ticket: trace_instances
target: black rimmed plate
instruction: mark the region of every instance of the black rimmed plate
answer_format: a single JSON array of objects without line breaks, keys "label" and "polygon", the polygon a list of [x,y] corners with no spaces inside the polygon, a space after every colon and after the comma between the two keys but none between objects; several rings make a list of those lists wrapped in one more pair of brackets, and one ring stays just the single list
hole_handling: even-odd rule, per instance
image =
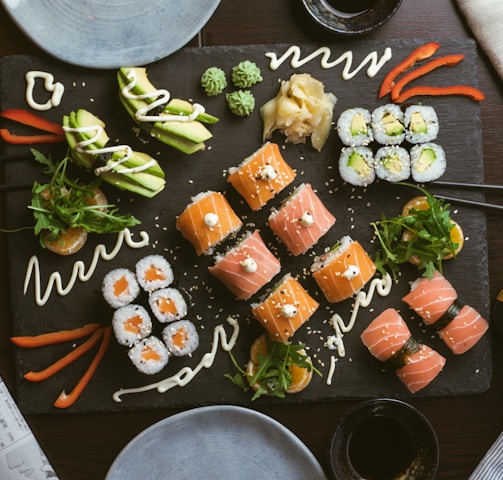
[{"label": "black rimmed plate", "polygon": [[382,25],[390,19],[396,12],[401,4],[402,0],[301,0],[307,12],[314,21],[325,29],[336,34],[351,35],[358,35],[366,33]]},{"label": "black rimmed plate", "polygon": [[233,406],[207,406],[186,411],[164,419],[145,430],[132,440],[122,451],[112,465],[107,475],[106,480],[122,480],[126,478],[169,478],[175,480],[203,478],[209,480],[238,478],[242,480],[282,480],[326,479],[325,474],[313,454],[292,432],[275,420],[261,413],[241,407]]},{"label": "black rimmed plate", "polygon": [[208,21],[221,0],[150,0],[144,3],[133,0],[88,0],[84,2],[78,2],[71,0],[38,0],[34,2],[23,0],[1,0],[3,6],[19,27],[27,36],[49,54],[65,62],[83,67],[107,69],[130,65],[142,65],[154,62],[163,58],[178,50],[190,41]]}]

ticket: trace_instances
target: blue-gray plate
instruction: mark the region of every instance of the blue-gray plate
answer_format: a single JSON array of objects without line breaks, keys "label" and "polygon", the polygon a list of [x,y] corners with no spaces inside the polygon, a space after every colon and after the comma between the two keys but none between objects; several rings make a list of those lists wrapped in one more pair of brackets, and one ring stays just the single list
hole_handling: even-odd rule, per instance
[{"label": "blue-gray plate", "polygon": [[157,61],[178,50],[185,45],[197,34],[210,18],[221,0],[150,0],[146,3],[135,0],[89,0],[85,1],[63,0],[1,0],[5,9],[23,32],[35,43],[52,56],[71,64],[90,68],[113,69],[128,65],[143,65]]},{"label": "blue-gray plate", "polygon": [[272,418],[250,409],[236,406],[208,406],[188,410],[160,421],[136,436],[119,454],[107,474],[106,480],[122,480],[126,478],[169,478],[173,480],[185,480],[199,478],[210,480],[238,478],[242,480],[295,480],[316,479],[322,480],[326,477],[320,465],[312,453],[292,432]]}]

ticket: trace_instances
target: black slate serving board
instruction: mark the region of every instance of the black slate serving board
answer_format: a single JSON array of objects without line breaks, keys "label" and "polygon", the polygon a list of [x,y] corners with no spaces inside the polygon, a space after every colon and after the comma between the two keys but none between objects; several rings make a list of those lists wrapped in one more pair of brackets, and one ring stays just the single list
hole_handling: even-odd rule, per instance
[{"label": "black slate serving board", "polygon": [[[14,335],[33,334],[73,327],[92,321],[111,322],[112,310],[101,297],[101,281],[106,272],[117,267],[133,267],[137,260],[150,253],[162,253],[172,262],[177,275],[176,284],[191,294],[191,317],[201,333],[201,345],[192,358],[174,358],[160,374],[150,377],[137,373],[130,364],[125,349],[114,342],[81,399],[66,412],[133,410],[223,403],[249,405],[251,394],[244,393],[223,376],[235,372],[227,353],[219,350],[213,367],[202,371],[189,385],[161,394],[155,391],[125,396],[119,404],[111,396],[119,388],[139,387],[175,374],[184,366],[195,366],[203,354],[210,351],[213,328],[222,323],[231,332],[225,320],[229,314],[239,319],[241,331],[234,353],[239,362],[247,361],[249,345],[263,331],[251,316],[250,301],[238,301],[206,270],[213,258],[200,258],[175,229],[175,218],[195,194],[210,189],[224,192],[245,225],[243,230],[257,228],[282,262],[282,274],[289,272],[298,277],[307,289],[320,303],[320,309],[292,340],[306,342],[323,378],[315,376],[306,391],[280,400],[261,398],[257,402],[309,402],[385,396],[407,398],[411,396],[391,370],[371,356],[359,340],[360,333],[381,310],[392,305],[402,311],[414,336],[432,346],[448,359],[444,370],[433,383],[414,396],[450,396],[483,393],[491,380],[491,345],[488,333],[470,352],[457,357],[410,313],[401,299],[418,273],[413,266],[404,266],[402,276],[389,297],[377,297],[369,308],[361,309],[353,331],[345,335],[346,357],[338,358],[331,386],[326,384],[330,356],[337,354],[323,346],[327,336],[334,332],[326,323],[334,311],[349,319],[352,300],[330,306],[306,272],[314,257],[346,234],[358,239],[371,255],[374,251],[370,222],[399,213],[402,203],[419,193],[407,187],[376,183],[364,191],[343,184],[336,168],[341,144],[334,131],[320,154],[308,145],[284,145],[283,156],[298,173],[295,184],[254,214],[226,181],[225,172],[261,146],[262,125],[257,108],[278,93],[279,80],[288,79],[292,73],[306,72],[323,81],[326,89],[338,97],[333,120],[345,109],[357,105],[372,110],[389,99],[377,100],[377,90],[386,72],[426,39],[330,44],[333,60],[350,48],[354,54],[354,67],[374,49],[381,55],[386,47],[392,47],[393,57],[373,79],[367,76],[364,69],[348,82],[341,77],[342,65],[322,70],[318,58],[294,70],[287,61],[276,71],[270,70],[266,51],[282,55],[290,45],[281,45],[185,49],[147,68],[152,84],[169,89],[173,96],[202,103],[209,112],[220,117],[220,122],[210,128],[214,134],[206,151],[188,157],[151,139],[146,145],[133,135],[133,124],[119,103],[115,71],[99,71],[75,68],[46,58],[15,56],[0,61],[0,109],[26,108],[24,74],[31,70],[49,71],[66,87],[61,105],[41,115],[59,122],[64,114],[81,107],[103,118],[109,138],[157,156],[166,171],[167,187],[152,201],[104,186],[110,202],[117,203],[123,213],[130,212],[143,221],[133,232],[148,231],[151,245],[138,251],[125,246],[113,260],[99,263],[91,281],[80,283],[65,298],[54,294],[42,308],[35,304],[32,281],[25,296],[23,286],[28,259],[35,253],[40,258],[43,286],[52,271],[58,271],[67,279],[74,262],[81,259],[87,266],[98,242],[113,248],[115,235],[91,236],[85,248],[73,257],[61,257],[42,250],[30,230],[8,234],[12,323]],[[438,141],[444,148],[449,160],[445,180],[479,182],[483,181],[483,167],[479,105],[464,97],[422,98],[422,102],[435,107],[441,123]],[[291,257],[266,226],[267,214],[298,184],[309,181],[337,220],[335,225],[313,250],[301,257]],[[486,229],[485,216],[479,209],[453,206],[453,217],[462,225],[467,239],[460,258],[445,263],[445,275],[457,289],[460,299],[489,317]],[[61,390],[70,391],[93,357],[89,354],[47,381],[31,384],[21,377],[28,369],[42,369],[70,349],[69,344],[32,350],[16,349],[17,400],[24,413],[58,412],[52,405]],[[246,59],[254,61],[262,69],[263,82],[252,87],[257,107],[251,117],[241,118],[229,113],[223,96],[207,98],[199,85],[200,74],[209,66],[220,66],[230,76],[231,67]],[[468,40],[441,39],[439,54],[462,53],[467,57],[457,66],[432,72],[422,83],[444,86],[461,82],[477,86],[475,42]],[[11,229],[34,224],[27,206],[30,202],[30,190],[6,194],[7,227]],[[29,160],[8,163],[5,167],[5,182],[46,180],[40,165]],[[39,150],[62,156],[67,151],[65,146],[39,146]],[[4,154],[28,152],[26,147],[4,145]],[[301,45],[303,57],[321,45]],[[272,140],[283,145],[284,137],[276,133]],[[480,199],[481,193],[462,193]]]}]

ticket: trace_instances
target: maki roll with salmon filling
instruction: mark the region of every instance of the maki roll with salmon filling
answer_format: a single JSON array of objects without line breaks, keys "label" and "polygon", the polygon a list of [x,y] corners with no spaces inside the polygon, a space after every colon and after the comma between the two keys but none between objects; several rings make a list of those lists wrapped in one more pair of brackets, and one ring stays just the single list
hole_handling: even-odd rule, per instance
[{"label": "maki roll with salmon filling", "polygon": [[192,202],[185,209],[176,219],[176,227],[182,234],[195,248],[197,255],[211,255],[215,247],[233,234],[239,231],[242,225],[242,221],[236,214],[222,193],[213,191],[207,191],[199,194],[192,198]]},{"label": "maki roll with salmon filling", "polygon": [[374,140],[371,124],[371,114],[369,110],[357,107],[346,110],[342,112],[338,119],[336,129],[340,139],[345,146],[366,146]]},{"label": "maki roll with salmon filling", "polygon": [[140,372],[149,375],[155,374],[161,371],[168,363],[170,355],[168,350],[164,343],[158,338],[154,336],[150,336],[137,342],[128,350],[128,355],[132,363],[137,369]]},{"label": "maki roll with salmon filling", "polygon": [[140,305],[131,304],[126,306],[121,307],[114,311],[112,321],[112,325],[115,336],[119,344],[129,346],[140,340],[149,336],[152,332],[152,322],[149,314],[145,308]]},{"label": "maki roll with salmon filling", "polygon": [[269,227],[280,239],[294,256],[296,256],[304,253],[316,244],[322,236],[326,234],[335,223],[335,217],[329,212],[320,199],[313,190],[310,184],[304,183],[297,187],[291,195],[282,205],[279,210],[273,210],[268,220]]},{"label": "maki roll with salmon filling", "polygon": [[341,152],[338,165],[340,175],[343,180],[351,185],[365,187],[373,183],[375,179],[374,160],[374,156],[372,150],[367,147],[344,147]]},{"label": "maki roll with salmon filling", "polygon": [[405,138],[409,143],[414,144],[424,143],[434,141],[437,137],[439,130],[439,124],[437,115],[433,107],[429,106],[415,105],[411,105],[405,110],[404,117],[404,121],[406,129]]},{"label": "maki roll with salmon filling", "polygon": [[103,279],[102,286],[102,293],[104,298],[109,305],[114,308],[122,307],[131,303],[136,299],[140,292],[140,288],[134,273],[128,269],[124,268],[118,268],[107,273]]},{"label": "maki roll with salmon filling", "polygon": [[148,292],[162,288],[168,287],[174,280],[174,274],[170,263],[161,255],[149,255],[137,261],[135,268],[138,282],[143,289]]},{"label": "maki roll with salmon filling", "polygon": [[190,355],[199,347],[199,336],[195,326],[190,320],[181,320],[172,323],[165,327],[162,333],[163,340],[172,356],[181,356]]},{"label": "maki roll with salmon filling", "polygon": [[312,276],[324,294],[327,300],[332,303],[340,302],[349,298],[362,289],[368,281],[372,278],[376,271],[376,266],[370,257],[358,241],[354,240],[349,236],[345,236],[328,252],[315,259],[311,267]]},{"label": "maki roll with salmon filling", "polygon": [[411,393],[415,393],[430,384],[442,370],[446,362],[445,358],[428,346],[420,343],[413,338],[405,322],[399,313],[394,308],[388,308],[375,318],[362,333],[360,338],[371,354],[376,358],[381,361],[390,363],[398,377]]},{"label": "maki roll with salmon filling", "polygon": [[319,306],[318,302],[311,297],[298,280],[294,279],[290,274],[286,274],[270,293],[261,301],[252,305],[252,312],[255,317],[269,333],[271,339],[278,342],[285,342],[312,316]]},{"label": "maki roll with salmon filling", "polygon": [[411,149],[410,153],[411,163],[411,173],[414,180],[419,183],[430,182],[438,179],[445,173],[446,167],[446,156],[442,147],[437,144],[429,142],[429,143],[414,145]]},{"label": "maki roll with salmon filling", "polygon": [[249,232],[233,247],[223,255],[215,255],[215,265],[208,267],[209,272],[221,281],[238,299],[245,300],[249,298],[270,281],[274,276],[278,274],[281,268],[280,262],[268,248],[257,230],[253,232]]},{"label": "maki roll with salmon filling", "polygon": [[408,152],[405,148],[398,146],[385,146],[378,149],[375,155],[374,166],[376,175],[379,179],[391,182],[397,182],[407,180],[410,176],[410,157]]},{"label": "maki roll with salmon filling", "polygon": [[374,139],[381,145],[398,145],[402,143],[405,137],[404,114],[399,106],[394,104],[388,104],[376,108],[372,113],[372,121],[371,123],[374,135]]},{"label": "maki roll with salmon filling", "polygon": [[184,318],[188,312],[188,308],[187,303],[182,293],[177,288],[168,287],[168,288],[157,290],[151,293],[149,297],[149,304],[152,312],[157,319],[162,323],[167,323]]},{"label": "maki roll with salmon filling", "polygon": [[280,152],[279,147],[276,143],[267,142],[260,148],[242,162],[239,167],[233,167],[229,169],[229,173],[228,180],[253,210],[257,211],[270,200],[291,184],[297,174],[294,171],[286,162]]}]

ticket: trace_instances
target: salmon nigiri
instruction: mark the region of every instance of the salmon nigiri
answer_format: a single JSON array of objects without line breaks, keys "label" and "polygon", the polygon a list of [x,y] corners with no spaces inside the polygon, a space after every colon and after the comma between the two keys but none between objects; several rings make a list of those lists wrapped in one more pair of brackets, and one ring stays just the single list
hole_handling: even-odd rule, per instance
[{"label": "salmon nigiri", "polygon": [[348,236],[344,236],[334,248],[327,253],[315,259],[311,269],[312,275],[315,280],[329,302],[333,303],[342,301],[352,296],[356,293],[360,291],[376,272],[376,267],[374,263],[358,241],[354,240]]},{"label": "salmon nigiri", "polygon": [[319,306],[318,302],[311,297],[298,280],[287,274],[280,281],[274,289],[267,295],[263,301],[252,305],[252,313],[270,334],[272,340],[280,342],[285,342],[312,316]]},{"label": "salmon nigiri", "polygon": [[223,241],[232,234],[237,232],[242,227],[242,221],[236,214],[222,193],[213,191],[208,191],[199,194],[192,198],[192,202],[185,209],[176,219],[176,228],[181,232],[184,237],[192,243],[196,251],[197,255],[210,255],[213,251],[214,247]]},{"label": "salmon nigiri", "polygon": [[285,201],[279,210],[274,210],[269,217],[268,222],[271,229],[283,242],[291,253],[296,256],[304,253],[319,241],[320,238],[328,232],[335,222],[335,217],[329,212],[320,199],[313,190],[310,184],[304,183],[295,189],[291,196]]},{"label": "salmon nigiri", "polygon": [[240,242],[223,255],[216,255],[216,260],[213,266],[208,267],[208,270],[216,277],[239,299],[248,299],[273,278],[281,269],[280,261],[274,255],[265,244],[257,229],[251,233],[249,231]]},{"label": "salmon nigiri", "polygon": [[286,162],[281,155],[278,144],[267,142],[260,148],[242,162],[239,167],[230,168],[228,180],[253,210],[259,210],[262,206],[279,193],[294,180],[296,175],[293,169]]}]

